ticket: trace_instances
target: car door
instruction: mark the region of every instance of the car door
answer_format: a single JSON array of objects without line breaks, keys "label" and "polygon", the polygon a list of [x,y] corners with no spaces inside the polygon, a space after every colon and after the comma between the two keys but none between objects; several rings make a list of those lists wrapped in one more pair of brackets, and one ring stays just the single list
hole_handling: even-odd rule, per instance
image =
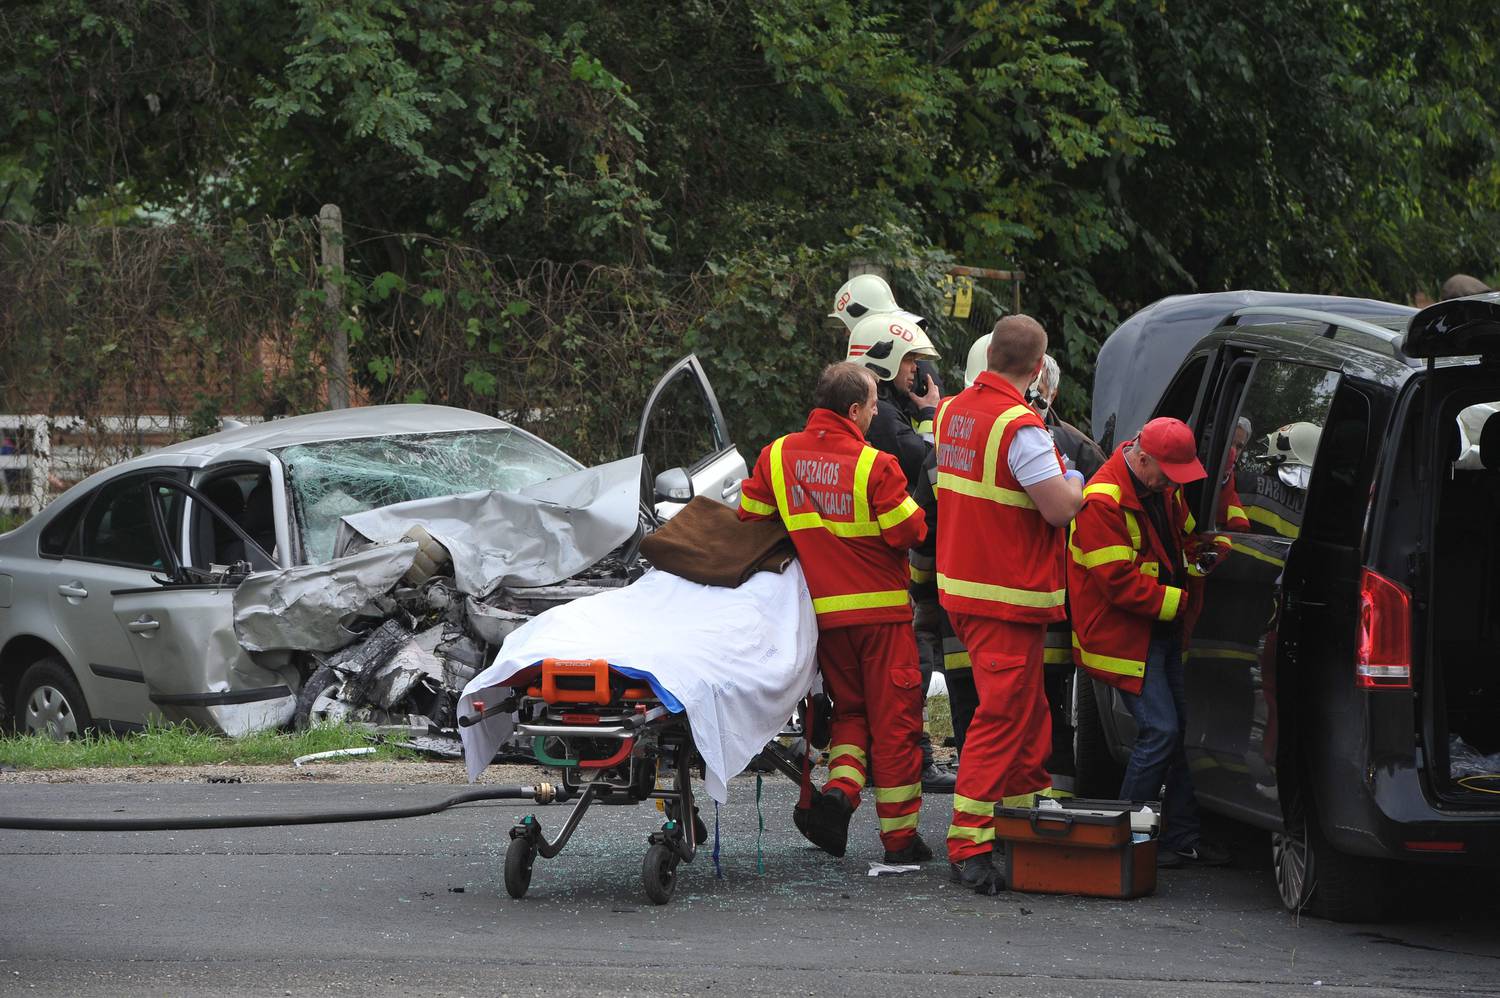
[{"label": "car door", "polygon": [[[186,566],[179,531],[166,553],[170,568],[165,578],[152,585],[117,589],[111,594],[113,616],[130,640],[130,647],[152,702],[172,721],[185,721],[232,736],[279,726],[292,718],[299,681],[296,669],[285,654],[250,654],[239,645],[234,627],[234,591],[245,576]],[[245,547],[250,566],[273,566],[271,556],[202,492],[181,482],[152,477],[153,516],[165,520],[172,510],[192,504],[197,510],[194,517],[213,516],[217,522],[197,532],[235,536]]]},{"label": "car door", "polygon": [[723,413],[700,361],[692,354],[675,363],[656,384],[646,402],[639,425],[634,453],[644,455],[655,483],[655,507],[658,516],[666,520],[695,495],[703,495],[731,506],[738,506],[741,482],[748,474],[747,463],[731,440]]},{"label": "car door", "polygon": [[1275,358],[1244,356],[1231,363],[1214,400],[1212,424],[1207,424],[1210,477],[1195,509],[1200,521],[1230,541],[1229,553],[1198,586],[1196,604],[1185,624],[1188,634],[1186,681],[1189,719],[1188,752],[1196,789],[1202,796],[1279,818],[1275,773],[1278,648],[1290,558],[1304,519],[1314,469],[1341,377],[1337,371]]},{"label": "car door", "polygon": [[[153,584],[151,579],[169,568],[162,542],[152,519],[148,481],[171,474],[160,469],[123,475],[100,485],[85,502],[83,515],[48,571],[48,604],[60,640],[93,715],[115,727],[135,727],[163,716],[151,701],[142,669],[131,647],[129,635],[116,624],[110,591]],[[179,514],[170,504],[164,511],[168,523],[178,522]]]}]

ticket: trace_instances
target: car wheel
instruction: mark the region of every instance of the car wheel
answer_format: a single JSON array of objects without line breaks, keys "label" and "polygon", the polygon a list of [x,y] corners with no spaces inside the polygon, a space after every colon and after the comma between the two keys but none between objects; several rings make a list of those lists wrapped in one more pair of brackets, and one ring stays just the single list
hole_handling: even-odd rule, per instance
[{"label": "car wheel", "polygon": [[347,706],[333,695],[342,681],[341,677],[331,666],[324,664],[315,670],[303,684],[298,693],[294,710],[294,729],[304,730],[321,723],[336,722],[349,713]]},{"label": "car wheel", "polygon": [[1293,790],[1288,796],[1282,830],[1272,835],[1272,857],[1278,892],[1284,907],[1295,913],[1306,912],[1317,917],[1343,922],[1366,922],[1380,920],[1389,911],[1391,900],[1385,887],[1390,881],[1388,863],[1364,857],[1351,856],[1336,850],[1325,839],[1315,816],[1301,798],[1300,792]]},{"label": "car wheel", "polygon": [[1075,791],[1080,797],[1112,799],[1118,795],[1123,777],[1123,770],[1111,752],[1102,724],[1101,711],[1095,692],[1093,681],[1085,671],[1078,670],[1075,677],[1077,708],[1076,723],[1073,734],[1075,781]]},{"label": "car wheel", "polygon": [[15,728],[21,734],[45,734],[58,741],[80,737],[93,728],[93,720],[82,691],[65,662],[59,656],[49,656],[33,664],[23,675],[17,690],[15,713]]}]

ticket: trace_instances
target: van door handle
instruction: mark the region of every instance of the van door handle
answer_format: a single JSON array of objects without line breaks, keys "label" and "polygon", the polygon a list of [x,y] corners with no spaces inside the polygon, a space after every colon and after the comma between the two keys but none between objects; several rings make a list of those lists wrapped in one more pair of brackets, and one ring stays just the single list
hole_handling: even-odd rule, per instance
[{"label": "van door handle", "polygon": [[127,628],[130,632],[138,634],[147,634],[156,630],[161,626],[159,621],[147,615],[143,614],[142,616],[127,624]]},{"label": "van door handle", "polygon": [[728,499],[738,491],[740,487],[740,480],[731,480],[724,485],[721,492],[721,498]]},{"label": "van door handle", "polygon": [[87,589],[83,587],[81,583],[76,581],[57,586],[57,591],[62,595],[69,598],[85,598],[89,595]]}]

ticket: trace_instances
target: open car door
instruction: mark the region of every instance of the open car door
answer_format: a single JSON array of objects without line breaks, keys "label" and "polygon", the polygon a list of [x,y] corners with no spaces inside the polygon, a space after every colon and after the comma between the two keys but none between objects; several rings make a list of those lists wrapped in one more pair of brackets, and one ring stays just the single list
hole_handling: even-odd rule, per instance
[{"label": "open car door", "polygon": [[[235,736],[282,725],[292,718],[299,681],[297,671],[284,654],[252,655],[239,645],[234,626],[233,593],[250,568],[273,568],[275,562],[243,529],[196,489],[174,479],[159,477],[150,480],[154,525],[168,555],[168,570],[156,586],[112,591],[114,616],[125,631],[151,700],[168,720],[191,722],[207,730]],[[217,525],[242,537],[250,559],[226,571],[222,565],[203,570],[185,564],[181,536],[167,537],[163,507],[187,498],[198,510],[189,516],[207,514],[222,522]]]},{"label": "open car door", "polygon": [[660,519],[668,519],[695,495],[703,495],[733,507],[739,504],[741,482],[748,473],[746,461],[731,441],[723,414],[700,360],[690,354],[673,365],[657,383],[646,402],[639,426],[634,453],[644,455],[654,481],[654,507]]}]

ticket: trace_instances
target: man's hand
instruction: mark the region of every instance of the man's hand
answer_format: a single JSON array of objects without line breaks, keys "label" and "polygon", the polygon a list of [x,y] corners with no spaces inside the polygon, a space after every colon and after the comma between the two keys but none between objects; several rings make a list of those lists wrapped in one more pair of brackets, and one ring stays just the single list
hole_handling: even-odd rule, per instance
[{"label": "man's hand", "polygon": [[1222,535],[1212,536],[1200,535],[1196,540],[1193,558],[1198,572],[1205,576],[1212,572],[1230,553],[1230,540]]},{"label": "man's hand", "polygon": [[935,379],[926,378],[927,388],[926,394],[919,396],[908,390],[907,394],[915,404],[922,408],[932,408],[937,406],[942,397],[939,387]]}]

